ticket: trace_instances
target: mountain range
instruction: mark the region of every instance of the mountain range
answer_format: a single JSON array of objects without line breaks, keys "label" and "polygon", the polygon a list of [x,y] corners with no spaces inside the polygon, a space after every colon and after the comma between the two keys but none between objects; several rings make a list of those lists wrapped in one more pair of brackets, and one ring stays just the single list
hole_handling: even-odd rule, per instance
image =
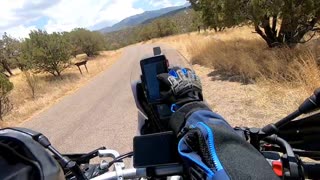
[{"label": "mountain range", "polygon": [[176,13],[189,7],[190,7],[190,4],[188,3],[184,4],[186,5],[179,6],[169,7],[151,11],[146,11],[140,14],[134,15],[124,19],[117,23],[111,26],[105,27],[97,31],[99,31],[103,33],[107,33],[116,31],[124,29],[131,27],[137,26],[138,25],[147,23],[159,17],[167,16],[167,14],[169,14]]}]

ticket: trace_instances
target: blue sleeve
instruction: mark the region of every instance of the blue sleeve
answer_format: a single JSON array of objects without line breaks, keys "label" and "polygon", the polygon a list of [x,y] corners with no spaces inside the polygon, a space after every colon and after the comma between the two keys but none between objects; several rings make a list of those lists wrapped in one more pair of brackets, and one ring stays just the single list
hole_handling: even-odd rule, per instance
[{"label": "blue sleeve", "polygon": [[[178,152],[184,163],[184,166],[188,169],[189,175],[196,179],[209,179],[213,180],[242,179],[261,179],[261,177],[269,177],[267,179],[279,179],[274,173],[270,165],[259,151],[246,141],[246,137],[242,136],[244,132],[234,130],[223,117],[209,110],[197,110],[188,116],[185,125],[185,133],[178,143]],[[243,166],[238,166],[243,163],[247,164]],[[243,156],[239,156],[240,153]]]},{"label": "blue sleeve", "polygon": [[[219,115],[211,111],[207,110],[199,110],[192,113],[188,118],[186,122],[185,126],[189,128],[197,128],[203,135],[204,139],[209,147],[210,154],[213,162],[215,166],[214,170],[206,164],[203,160],[204,157],[201,157],[198,151],[195,151],[188,143],[186,139],[188,139],[186,134],[183,138],[181,138],[178,144],[178,151],[186,166],[192,169],[192,172],[198,172],[194,174],[205,174],[205,179],[216,180],[225,179],[223,180],[228,180],[230,179],[223,167],[216,152],[214,141],[213,133],[209,127],[210,124],[215,124],[215,125],[227,127],[230,131],[234,131],[232,127]],[[195,175],[195,179],[203,179],[201,178],[196,176]],[[192,168],[196,166],[196,170]]]}]

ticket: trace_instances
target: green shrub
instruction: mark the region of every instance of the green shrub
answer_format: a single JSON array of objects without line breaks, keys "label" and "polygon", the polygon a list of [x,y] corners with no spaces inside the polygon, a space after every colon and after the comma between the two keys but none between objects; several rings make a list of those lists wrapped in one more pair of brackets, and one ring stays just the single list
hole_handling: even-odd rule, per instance
[{"label": "green shrub", "polygon": [[0,120],[2,120],[4,115],[6,115],[12,109],[12,105],[8,97],[9,92],[13,89],[13,85],[5,75],[1,74],[0,75]]}]

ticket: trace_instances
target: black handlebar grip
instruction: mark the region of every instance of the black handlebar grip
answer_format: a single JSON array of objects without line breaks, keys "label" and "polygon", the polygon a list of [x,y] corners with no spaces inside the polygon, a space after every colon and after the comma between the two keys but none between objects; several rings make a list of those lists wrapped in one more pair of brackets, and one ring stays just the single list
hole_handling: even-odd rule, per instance
[{"label": "black handlebar grip", "polygon": [[311,112],[315,110],[320,107],[319,104],[320,106],[320,88],[319,88],[315,90],[313,95],[306,99],[299,107],[299,112],[303,113],[304,114]]},{"label": "black handlebar grip", "polygon": [[314,96],[313,94],[314,99],[313,99],[317,105],[320,105],[320,88],[317,88],[314,92]]}]

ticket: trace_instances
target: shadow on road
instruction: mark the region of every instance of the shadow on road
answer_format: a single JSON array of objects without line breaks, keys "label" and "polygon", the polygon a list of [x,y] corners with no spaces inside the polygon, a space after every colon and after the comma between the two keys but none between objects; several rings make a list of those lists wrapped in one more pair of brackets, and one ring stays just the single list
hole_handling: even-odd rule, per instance
[{"label": "shadow on road", "polygon": [[244,85],[251,84],[252,84],[255,82],[251,79],[246,78],[243,76],[239,75],[235,75],[229,72],[228,72],[221,70],[214,70],[208,74],[208,77],[211,77],[211,80],[214,81],[220,80],[221,81],[238,82]]}]

